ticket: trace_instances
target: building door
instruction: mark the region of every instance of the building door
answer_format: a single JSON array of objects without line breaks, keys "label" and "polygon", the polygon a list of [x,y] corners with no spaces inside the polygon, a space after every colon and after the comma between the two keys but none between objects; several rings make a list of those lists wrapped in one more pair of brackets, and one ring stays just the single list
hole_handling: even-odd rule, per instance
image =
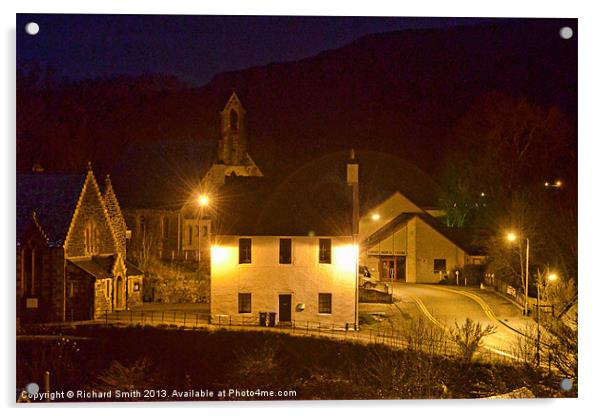
[{"label": "building door", "polygon": [[279,294],[279,322],[291,322],[292,312],[292,295],[288,294]]},{"label": "building door", "polygon": [[380,263],[381,267],[380,274],[380,281],[390,281],[395,279],[395,262],[393,258],[382,258]]},{"label": "building door", "polygon": [[405,282],[406,280],[406,257],[404,256],[397,256],[396,261],[395,268],[396,266],[396,270],[395,277],[396,275],[396,280],[399,281]]},{"label": "building door", "polygon": [[124,309],[124,287],[123,280],[121,276],[116,277],[115,286],[115,309]]}]

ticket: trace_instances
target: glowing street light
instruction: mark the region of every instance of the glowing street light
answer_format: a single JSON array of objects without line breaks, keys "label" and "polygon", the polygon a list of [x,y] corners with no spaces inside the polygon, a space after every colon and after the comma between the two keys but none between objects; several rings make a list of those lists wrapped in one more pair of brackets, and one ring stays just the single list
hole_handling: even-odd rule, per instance
[{"label": "glowing street light", "polygon": [[547,188],[558,188],[562,187],[563,184],[561,180],[557,180],[554,182],[545,182],[544,185]]},{"label": "glowing street light", "polygon": [[[524,279],[525,285],[524,289],[525,301],[524,312],[525,316],[528,316],[528,298],[529,266],[529,239],[525,237],[526,243],[526,254],[525,277],[525,281]],[[511,242],[515,242],[518,238],[517,234],[513,232],[509,232],[506,236],[507,240]]]},{"label": "glowing street light", "polygon": [[207,196],[205,195],[199,195],[197,201],[200,206],[206,206],[209,204],[209,200]]},{"label": "glowing street light", "polygon": [[380,214],[376,213],[372,215],[371,218],[373,221],[377,221],[381,218]]},{"label": "glowing street light", "polygon": [[199,215],[197,219],[198,227],[198,265],[200,271],[201,265],[201,221],[204,217],[204,208],[209,205],[209,200],[208,196],[204,194],[200,194],[197,198],[197,202],[201,209],[200,210]]},{"label": "glowing street light", "polygon": [[553,282],[557,280],[558,278],[557,274],[553,273],[551,273],[547,275],[547,280],[551,282]]}]

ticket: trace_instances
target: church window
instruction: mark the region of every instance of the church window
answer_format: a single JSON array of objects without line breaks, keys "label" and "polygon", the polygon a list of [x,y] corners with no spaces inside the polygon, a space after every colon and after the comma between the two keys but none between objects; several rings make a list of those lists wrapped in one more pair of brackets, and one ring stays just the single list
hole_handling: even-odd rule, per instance
[{"label": "church window", "polygon": [[166,216],[165,215],[162,219],[162,236],[165,240],[166,239],[169,237],[169,218]]},{"label": "church window", "polygon": [[239,121],[238,118],[238,114],[233,108],[230,112],[230,129],[234,131],[238,130],[238,125]]},{"label": "church window", "polygon": [[84,251],[86,255],[92,255],[97,254],[98,250],[99,242],[99,235],[97,227],[94,223],[88,223],[84,230]]}]

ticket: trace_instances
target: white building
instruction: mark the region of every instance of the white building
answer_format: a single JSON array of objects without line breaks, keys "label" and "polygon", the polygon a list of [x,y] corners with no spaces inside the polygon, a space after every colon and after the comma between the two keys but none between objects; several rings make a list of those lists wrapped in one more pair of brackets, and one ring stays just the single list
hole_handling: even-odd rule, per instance
[{"label": "white building", "polygon": [[329,236],[311,237],[305,236],[223,235],[217,237],[216,243],[212,246],[211,279],[211,309],[212,319],[225,321],[232,318],[235,323],[252,323],[257,321],[260,312],[275,312],[277,323],[304,327],[322,325],[353,326],[355,319],[355,272],[357,251],[350,236]]},{"label": "white building", "polygon": [[[339,184],[345,183],[341,190],[342,201],[333,200],[327,192],[316,192],[313,181],[295,181],[290,193],[260,177],[226,177],[224,185],[219,190],[214,241],[211,248],[211,313],[213,322],[256,323],[261,315],[272,315],[270,324],[313,327],[326,325],[352,329],[357,323],[357,283],[358,251],[352,234],[353,188],[345,182],[345,166],[335,172]],[[305,195],[305,201],[316,197],[308,210],[294,203],[293,195]],[[357,178],[357,163],[347,163],[349,177]],[[360,206],[357,198],[354,206]],[[347,179],[356,183],[358,179]]]}]

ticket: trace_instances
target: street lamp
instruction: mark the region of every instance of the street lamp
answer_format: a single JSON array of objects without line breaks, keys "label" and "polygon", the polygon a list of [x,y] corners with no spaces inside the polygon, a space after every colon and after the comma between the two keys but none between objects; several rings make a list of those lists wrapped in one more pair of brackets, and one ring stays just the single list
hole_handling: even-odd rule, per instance
[{"label": "street lamp", "polygon": [[[541,275],[538,269],[537,278],[537,351],[536,355],[537,363],[538,368],[540,365],[540,341],[541,337],[540,324],[540,293],[541,279]],[[558,278],[557,274],[553,273],[548,273],[546,277],[546,281],[552,282],[556,281]]]},{"label": "street lamp", "polygon": [[207,195],[202,194],[197,197],[197,202],[200,207],[199,214],[197,221],[198,225],[198,263],[199,271],[201,268],[201,221],[204,217],[204,211],[205,207],[209,204],[209,199]]},{"label": "street lamp", "polygon": [[[528,316],[528,292],[529,270],[529,239],[525,237],[526,243],[526,254],[525,277],[525,301],[524,312],[525,316]],[[506,237],[508,241],[513,242],[517,240],[519,236],[513,232],[509,232]]]}]

